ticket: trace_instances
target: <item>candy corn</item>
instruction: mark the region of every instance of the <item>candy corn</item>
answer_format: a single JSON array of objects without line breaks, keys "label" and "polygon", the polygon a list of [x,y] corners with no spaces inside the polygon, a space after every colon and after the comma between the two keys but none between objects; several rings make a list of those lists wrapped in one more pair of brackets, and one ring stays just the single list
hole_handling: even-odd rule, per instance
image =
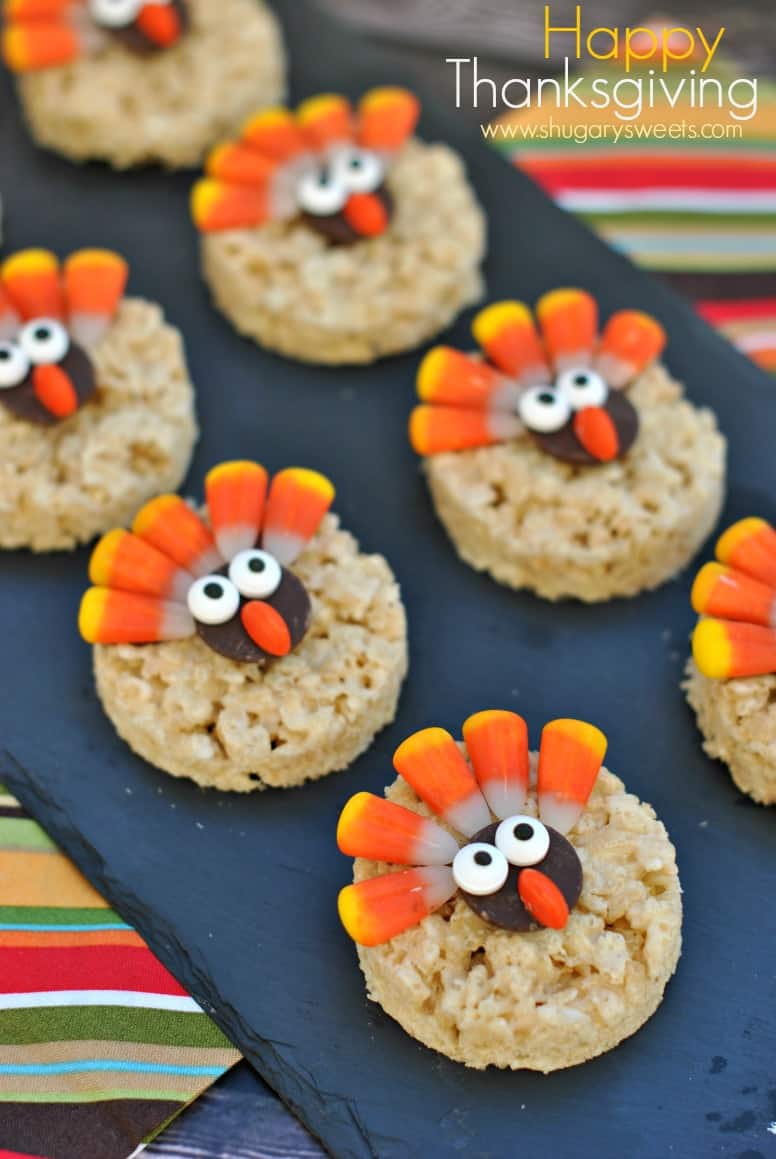
[{"label": "candy corn", "polygon": [[460,848],[455,838],[435,822],[399,805],[369,793],[361,792],[350,799],[341,813],[337,831],[338,848],[347,855],[408,866],[423,865],[450,865]]},{"label": "candy corn", "polygon": [[571,719],[560,719],[547,724],[543,730],[540,750],[537,783],[540,816],[544,822],[564,834],[570,830],[579,818],[589,797],[602,764],[607,746],[606,736],[597,728],[585,722]]},{"label": "candy corn", "polygon": [[469,837],[490,823],[490,813],[473,774],[461,752],[450,734],[441,728],[428,728],[411,735],[394,753],[394,767],[434,813],[460,832]]},{"label": "candy corn", "polygon": [[527,726],[523,718],[511,711],[487,710],[470,716],[463,725],[463,736],[477,781],[492,812],[500,819],[520,813],[527,793],[529,774],[529,760]]},{"label": "candy corn", "polygon": [[373,946],[383,943],[417,924],[452,897],[457,888],[450,868],[435,866],[407,870],[375,877],[344,888],[339,894],[338,905],[340,918],[349,936],[362,946]]}]

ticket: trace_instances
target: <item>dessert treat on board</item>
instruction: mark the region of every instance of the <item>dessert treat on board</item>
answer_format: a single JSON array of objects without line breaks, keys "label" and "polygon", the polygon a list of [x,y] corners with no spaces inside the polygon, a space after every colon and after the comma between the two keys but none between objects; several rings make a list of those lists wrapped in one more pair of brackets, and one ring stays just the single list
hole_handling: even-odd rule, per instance
[{"label": "dessert treat on board", "polygon": [[737,522],[722,535],[716,546],[716,562],[707,563],[698,573],[692,591],[692,605],[701,617],[693,635],[693,657],[688,664],[685,690],[703,736],[706,753],[725,762],[736,785],[760,804],[776,804],[776,530],[762,518],[750,517]]},{"label": "dessert treat on board", "polygon": [[220,145],[208,158],[205,177],[193,188],[192,217],[201,234],[203,272],[217,304],[241,333],[286,356],[314,363],[369,363],[384,355],[414,348],[446,327],[464,307],[478,300],[483,290],[479,268],[485,249],[485,221],[458,155],[444,144],[425,144],[412,136],[420,111],[417,99],[405,89],[381,88],[366,93],[355,111],[344,97],[327,94],[309,99],[294,112],[276,108],[261,111],[246,123],[240,139]]},{"label": "dessert treat on board", "polygon": [[631,595],[661,584],[687,565],[718,519],[724,491],[726,444],[710,411],[695,409],[658,360],[667,339],[658,321],[640,312],[624,309],[611,316],[598,337],[598,307],[592,295],[580,289],[558,289],[543,296],[536,307],[538,331],[528,306],[515,300],[492,304],[476,317],[472,329],[483,354],[470,355],[445,346],[432,349],[420,365],[417,387],[420,400],[410,419],[410,440],[422,457],[435,508],[463,560],[513,588],[529,588],[548,600],[571,597],[590,602]]},{"label": "dessert treat on board", "polygon": [[202,515],[176,495],[161,495],[139,511],[130,532],[115,529],[99,542],[90,562],[91,587],[82,600],[79,624],[83,637],[93,645],[98,696],[119,734],[142,757],[173,776],[189,776],[203,786],[246,792],[267,787],[290,787],[347,767],[394,717],[407,663],[406,621],[398,586],[384,557],[364,554],[329,509],[335,492],[329,481],[314,471],[294,467],[278,472],[270,483],[266,470],[256,462],[234,461],[216,466],[206,477],[207,513]]},{"label": "dessert treat on board", "polygon": [[123,297],[129,269],[123,258],[108,250],[86,249],[73,253],[61,264],[49,250],[25,250],[8,257],[0,268],[0,547],[47,551],[73,548],[132,516],[137,507],[160,490],[177,487],[185,475],[197,435],[193,393],[179,332],[165,322],[160,306],[144,300]]},{"label": "dessert treat on board", "polygon": [[395,752],[394,767],[400,775],[381,797],[361,792],[346,803],[336,832],[340,851],[355,858],[354,882],[340,892],[339,914],[356,944],[369,995],[414,1038],[469,1066],[549,1071],[578,1064],[608,1050],[633,1033],[656,1011],[680,955],[682,909],[674,846],[652,808],[627,792],[621,780],[601,767],[607,740],[592,724],[566,719],[551,721],[543,730],[538,761],[529,751],[526,722],[512,711],[488,710],[473,715],[463,725],[463,745],[441,728],[427,728],[408,738]]},{"label": "dessert treat on board", "polygon": [[282,99],[285,91],[285,56],[279,25],[263,0],[3,0],[3,52],[5,63],[17,76],[19,97],[34,138],[41,144],[76,160],[99,159],[121,168],[156,162],[172,167],[196,165],[216,140],[235,129],[256,105]]}]

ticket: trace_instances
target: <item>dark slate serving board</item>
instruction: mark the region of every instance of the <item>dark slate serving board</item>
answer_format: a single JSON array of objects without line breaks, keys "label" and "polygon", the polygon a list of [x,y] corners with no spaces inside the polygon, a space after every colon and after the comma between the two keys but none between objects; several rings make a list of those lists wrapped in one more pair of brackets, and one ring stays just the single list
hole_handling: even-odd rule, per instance
[{"label": "dark slate serving board", "polygon": [[[678,684],[693,618],[687,599],[691,573],[650,596],[595,608],[550,605],[505,589],[459,563],[434,516],[405,433],[417,355],[394,359],[370,369],[317,370],[282,361],[237,338],[210,306],[198,273],[195,239],[186,211],[190,178],[151,172],[118,176],[97,165],[78,169],[32,148],[22,129],[6,79],[0,82],[0,186],[7,202],[7,246],[112,244],[133,259],[132,291],[159,299],[186,333],[204,433],[189,480],[195,492],[207,467],[222,457],[257,455],[273,469],[300,460],[330,473],[339,485],[338,511],[367,548],[385,552],[401,579],[411,624],[412,670],[396,723],[351,770],[299,791],[231,798],[174,781],[135,759],[114,734],[94,697],[88,649],[77,639],[74,620],[85,577],[87,553],[44,559],[21,553],[2,558],[0,625],[0,774],[213,1015],[282,1097],[337,1157],[570,1156],[598,1158],[774,1155],[776,1139],[766,1128],[776,1118],[774,1008],[773,814],[739,796],[722,768],[705,759]],[[610,765],[663,816],[678,847],[686,903],[685,956],[657,1016],[635,1037],[601,1060],[551,1076],[466,1071],[416,1044],[366,999],[352,946],[338,925],[334,901],[351,868],[334,847],[335,822],[344,799],[361,787],[378,791],[391,777],[390,753],[406,733],[433,722],[455,729],[469,712],[495,704],[525,713],[535,735],[552,715],[578,715],[599,722],[610,735]],[[776,388],[668,292],[610,252],[487,149],[453,106],[452,90],[431,95],[403,59],[341,34],[300,0],[287,0],[281,7],[294,55],[295,97],[335,86],[356,94],[373,83],[408,81],[427,97],[422,132],[460,146],[491,219],[492,251],[487,268],[491,296],[535,296],[559,283],[584,283],[599,295],[606,312],[625,304],[655,311],[672,333],[668,362],[696,400],[713,405],[731,442],[729,516],[776,515]],[[467,317],[450,334],[454,344],[467,342]]]}]

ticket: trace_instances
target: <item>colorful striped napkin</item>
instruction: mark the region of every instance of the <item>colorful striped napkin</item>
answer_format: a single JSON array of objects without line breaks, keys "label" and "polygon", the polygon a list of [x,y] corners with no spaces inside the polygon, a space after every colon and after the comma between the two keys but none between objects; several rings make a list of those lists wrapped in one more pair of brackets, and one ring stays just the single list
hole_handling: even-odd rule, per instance
[{"label": "colorful striped napkin", "polygon": [[[690,292],[700,312],[744,352],[767,369],[776,371],[776,85],[760,79],[757,116],[741,124],[741,135],[704,139],[700,133],[723,133],[703,126],[736,125],[716,108],[694,109],[683,95],[672,109],[664,102],[654,109],[646,107],[631,125],[631,136],[612,143],[614,127],[624,128],[611,109],[545,107],[509,112],[489,128],[491,144],[531,177],[562,207],[580,216],[610,245],[627,253],[636,263],[663,274],[681,290]],[[584,75],[576,92],[591,99],[594,75]],[[680,126],[683,135],[654,137],[658,125]],[[719,78],[726,82],[736,75],[728,62],[719,68]],[[597,71],[614,83],[617,65]],[[760,292],[764,281],[769,286],[764,297]]]},{"label": "colorful striped napkin", "polygon": [[138,934],[120,919],[13,798],[0,785],[0,1159],[127,1159],[238,1060],[240,1054],[151,952]]}]

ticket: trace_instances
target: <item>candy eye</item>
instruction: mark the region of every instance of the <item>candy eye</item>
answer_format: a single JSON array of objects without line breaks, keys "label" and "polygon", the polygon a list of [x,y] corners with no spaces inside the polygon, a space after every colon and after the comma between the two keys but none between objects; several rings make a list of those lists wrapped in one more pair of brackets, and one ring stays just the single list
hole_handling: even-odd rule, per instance
[{"label": "candy eye", "polygon": [[384,176],[384,166],[379,157],[371,151],[354,148],[344,148],[336,154],[332,162],[331,171],[335,181],[341,184],[351,193],[365,193],[374,192],[382,184]]},{"label": "candy eye", "polygon": [[516,815],[502,821],[496,832],[495,841],[497,847],[509,863],[515,866],[524,867],[535,865],[544,859],[548,851],[550,843],[550,836],[546,827],[535,818],[524,815]]},{"label": "candy eye", "polygon": [[0,342],[0,389],[10,389],[22,383],[29,373],[30,369],[30,362],[24,350],[16,342]]},{"label": "candy eye", "polygon": [[577,368],[565,371],[558,378],[556,382],[556,388],[568,401],[571,407],[575,410],[604,405],[608,397],[609,392],[607,384],[601,376],[591,370]]},{"label": "candy eye", "polygon": [[59,363],[66,355],[70,347],[70,341],[67,331],[58,321],[46,318],[39,318],[28,323],[20,332],[19,343],[30,362],[34,365]]},{"label": "candy eye", "polygon": [[481,842],[473,842],[460,849],[453,862],[452,868],[454,879],[459,888],[468,893],[478,896],[485,896],[496,892],[504,885],[510,868],[504,854],[493,845]]},{"label": "candy eye", "polygon": [[261,599],[272,595],[279,587],[282,577],[282,569],[275,557],[268,553],[258,549],[243,551],[234,558],[229,567],[229,579],[243,597],[251,599]]},{"label": "candy eye", "polygon": [[222,575],[210,575],[197,580],[189,590],[187,600],[189,611],[196,620],[207,625],[218,625],[228,622],[237,614],[240,604],[240,595],[234,584]]},{"label": "candy eye", "polygon": [[142,7],[143,0],[88,0],[89,14],[96,23],[109,28],[122,28],[131,25],[137,18]]},{"label": "candy eye", "polygon": [[528,429],[540,433],[551,433],[560,430],[568,421],[571,415],[571,406],[565,396],[549,386],[531,388],[519,397],[518,408],[519,417]]},{"label": "candy eye", "polygon": [[297,194],[299,204],[304,211],[316,216],[331,216],[339,212],[344,208],[348,194],[346,186],[327,167],[304,175],[299,182]]}]

